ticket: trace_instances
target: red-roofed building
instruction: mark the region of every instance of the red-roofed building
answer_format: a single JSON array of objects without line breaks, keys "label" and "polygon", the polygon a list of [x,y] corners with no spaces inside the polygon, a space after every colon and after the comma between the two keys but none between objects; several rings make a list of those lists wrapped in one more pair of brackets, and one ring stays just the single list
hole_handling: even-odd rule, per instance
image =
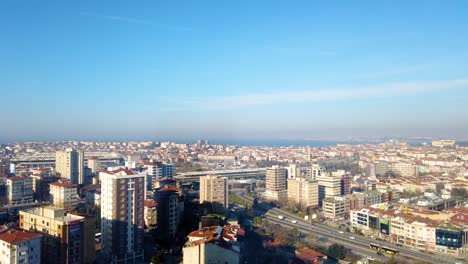
[{"label": "red-roofed building", "polygon": [[303,249],[298,249],[295,251],[296,257],[306,264],[315,264],[322,263],[322,260],[327,259],[327,256],[321,253],[309,248],[301,248]]},{"label": "red-roofed building", "polygon": [[183,264],[222,263],[236,264],[240,263],[240,243],[237,239],[244,235],[245,231],[240,227],[236,225],[227,225],[223,227],[215,226],[205,227],[192,232],[188,235],[188,240],[183,249]]},{"label": "red-roofed building", "polygon": [[26,231],[20,231],[12,229],[0,234],[0,263],[7,263],[11,264],[24,263],[41,264],[41,235],[39,234]]}]

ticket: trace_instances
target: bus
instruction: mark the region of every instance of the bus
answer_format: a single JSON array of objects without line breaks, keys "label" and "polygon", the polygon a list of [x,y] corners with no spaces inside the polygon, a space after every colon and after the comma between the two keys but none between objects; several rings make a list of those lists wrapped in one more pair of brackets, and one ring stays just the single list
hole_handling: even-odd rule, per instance
[{"label": "bus", "polygon": [[400,252],[397,250],[386,246],[382,246],[381,249],[382,252],[392,255],[396,255]]},{"label": "bus", "polygon": [[397,250],[386,246],[382,246],[378,244],[372,243],[370,243],[368,247],[379,252],[381,252],[392,255],[396,255],[400,252]]},{"label": "bus", "polygon": [[374,250],[379,251],[380,251],[381,247],[379,244],[372,243],[371,242],[369,247]]}]

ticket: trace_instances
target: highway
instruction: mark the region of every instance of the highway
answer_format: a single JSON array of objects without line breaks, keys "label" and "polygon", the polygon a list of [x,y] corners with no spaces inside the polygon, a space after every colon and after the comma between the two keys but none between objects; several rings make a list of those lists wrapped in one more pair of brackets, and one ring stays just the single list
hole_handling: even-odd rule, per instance
[{"label": "highway", "polygon": [[384,262],[388,260],[388,256],[380,256],[376,254],[376,251],[372,250],[367,247],[356,246],[353,239],[350,243],[339,236],[342,235],[336,232],[338,231],[330,232],[322,232],[318,230],[313,231],[310,224],[305,224],[298,222],[295,224],[292,223],[290,218],[286,218],[283,220],[278,219],[277,216],[270,215],[266,215],[265,219],[266,218],[269,222],[276,223],[288,228],[292,228],[297,227],[299,231],[303,234],[309,235],[313,234],[320,237],[326,241],[317,241],[323,246],[328,246],[334,243],[340,244],[348,248],[352,249],[353,252],[357,254],[365,257],[369,256],[379,261]]},{"label": "highway", "polygon": [[[308,234],[314,234],[323,236],[338,243],[356,250],[356,252],[366,252],[367,255],[377,258],[376,252],[368,247],[370,243],[376,243],[390,247],[399,250],[400,252],[399,256],[411,259],[422,260],[432,263],[442,263],[453,264],[460,263],[460,261],[446,256],[434,255],[403,247],[398,247],[394,244],[382,241],[377,241],[373,239],[358,235],[354,233],[346,233],[340,234],[337,229],[318,223],[312,225],[310,222],[306,221],[299,217],[286,211],[276,208],[271,208],[266,216],[270,220],[275,219],[276,222],[288,227],[296,226]],[[242,194],[238,194],[239,197],[248,201],[253,202],[253,198],[246,196]],[[276,216],[281,215],[287,217],[283,220],[279,220]],[[292,224],[290,220],[296,220],[297,224]],[[351,235],[356,239],[350,239]]]}]

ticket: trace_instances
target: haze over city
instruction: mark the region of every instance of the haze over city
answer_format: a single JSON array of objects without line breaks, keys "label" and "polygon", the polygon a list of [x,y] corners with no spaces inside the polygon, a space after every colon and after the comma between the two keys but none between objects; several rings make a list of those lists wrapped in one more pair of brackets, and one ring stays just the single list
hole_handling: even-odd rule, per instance
[{"label": "haze over city", "polygon": [[0,85],[3,113],[0,129],[0,142],[59,140],[118,140],[193,139],[201,137],[215,139],[338,139],[346,137],[399,136],[407,137],[422,136],[467,139],[468,121],[468,60],[467,1],[397,1],[323,2],[238,1],[232,2],[206,1],[176,2],[148,1],[133,3],[114,1],[82,1],[70,3],[59,1],[1,1],[0,6],[0,22],[3,26],[0,47]]}]

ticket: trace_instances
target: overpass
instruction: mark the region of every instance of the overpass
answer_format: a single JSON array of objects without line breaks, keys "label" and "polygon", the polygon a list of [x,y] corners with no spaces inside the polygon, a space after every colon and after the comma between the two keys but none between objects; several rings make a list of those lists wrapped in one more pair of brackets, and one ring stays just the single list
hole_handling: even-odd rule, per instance
[{"label": "overpass", "polygon": [[217,175],[221,176],[226,177],[230,180],[258,179],[265,180],[266,168],[255,168],[253,169],[245,169],[223,170],[216,170],[208,171],[192,172],[178,173],[174,178],[183,182],[198,182],[200,177],[211,175]]}]

